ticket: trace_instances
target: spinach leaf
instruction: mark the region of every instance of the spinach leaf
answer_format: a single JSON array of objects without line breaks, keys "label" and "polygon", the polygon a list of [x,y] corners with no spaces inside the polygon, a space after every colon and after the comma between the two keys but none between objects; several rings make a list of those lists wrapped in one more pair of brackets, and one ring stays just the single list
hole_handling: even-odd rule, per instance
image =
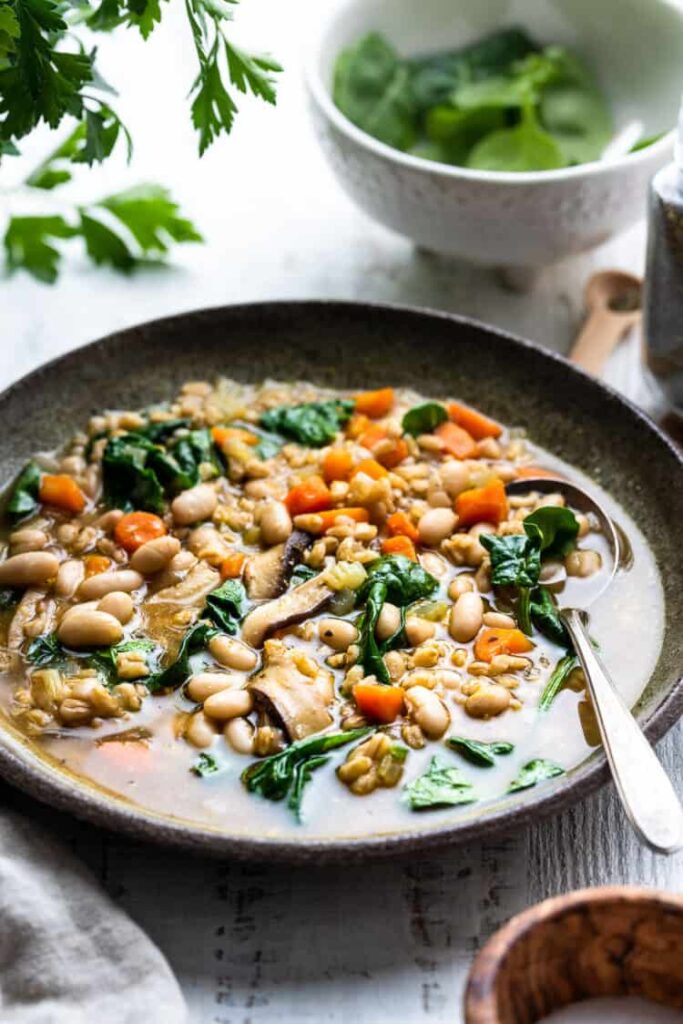
[{"label": "spinach leaf", "polygon": [[[359,661],[363,666],[366,675],[373,675],[382,683],[390,683],[390,678],[382,656],[399,643],[404,635],[404,624],[405,608],[413,602],[429,596],[438,588],[438,581],[415,562],[403,556],[390,556],[381,557],[372,563],[365,581],[357,593],[356,604],[366,604],[365,612],[358,624],[360,629],[359,644],[360,650]],[[400,626],[392,636],[379,643],[375,634],[376,623],[386,600],[400,607],[402,613]]]},{"label": "spinach leaf", "polygon": [[546,52],[555,63],[557,70],[555,81],[550,82],[539,98],[539,112],[542,124],[558,142],[566,164],[576,164],[599,159],[613,132],[612,117],[589,69],[572,53],[559,47],[550,47]]},{"label": "spinach leaf", "polygon": [[[119,654],[130,652],[139,652],[150,656],[154,651],[157,656],[153,658],[149,657],[145,659],[149,668],[155,668],[158,660],[159,649],[153,641],[145,638],[133,638],[121,642],[108,648],[101,648],[94,651],[88,656],[88,664],[97,669],[104,677],[107,685],[113,685],[119,682],[117,667],[117,658]],[[149,677],[142,677],[137,681],[145,683]]]},{"label": "spinach leaf", "polygon": [[181,491],[194,486],[203,478],[200,470],[201,466],[210,467],[212,476],[218,476],[222,471],[222,464],[219,459],[209,430],[204,428],[187,432],[169,442],[165,449],[160,447],[150,454],[147,465],[155,472],[167,495],[173,496]]},{"label": "spinach leaf", "polygon": [[531,513],[524,519],[523,524],[525,532],[530,538],[539,537],[541,553],[549,557],[564,557],[574,548],[579,529],[579,524],[573,512],[568,508],[556,506],[542,506]]},{"label": "spinach leaf", "polygon": [[505,112],[499,109],[484,107],[470,110],[460,109],[450,105],[439,105],[430,110],[425,118],[425,131],[428,139],[437,145],[433,154],[415,153],[415,154],[457,165],[464,165],[472,148],[486,135],[505,126]]},{"label": "spinach leaf", "polygon": [[322,402],[313,402],[290,406],[284,405],[269,410],[261,416],[260,424],[270,431],[278,432],[304,445],[320,447],[330,443],[352,414],[355,404],[354,400],[342,399],[334,399]]},{"label": "spinach leaf", "polygon": [[519,591],[517,613],[521,629],[527,634],[531,633],[533,621],[540,630],[556,642],[568,645],[569,639],[549,591],[543,587],[538,587],[542,556],[563,557],[574,545],[579,526],[575,516],[568,508],[547,505],[532,512],[523,522],[525,533],[503,536],[484,534],[480,537],[481,544],[489,551],[492,568],[491,579],[494,586],[514,586]]},{"label": "spinach leaf", "polygon": [[538,707],[540,711],[547,711],[555,698],[564,685],[572,671],[580,664],[575,654],[571,653],[567,653],[559,660],[547,682],[540,699]]},{"label": "spinach leaf", "polygon": [[58,639],[56,633],[38,635],[29,644],[25,655],[26,660],[39,667],[56,667],[64,663],[68,657],[67,652]]},{"label": "spinach leaf", "polygon": [[232,635],[236,634],[241,620],[244,614],[247,601],[246,593],[243,584],[237,580],[228,579],[218,588],[210,593],[206,599],[206,606],[204,614],[225,632]]},{"label": "spinach leaf", "polygon": [[144,683],[151,693],[176,689],[185,683],[190,674],[190,656],[204,649],[211,638],[221,632],[212,623],[205,620],[199,620],[185,634],[179,646],[175,659],[165,668],[145,678]]},{"label": "spinach leaf", "polygon": [[534,759],[523,766],[519,771],[516,777],[507,789],[509,793],[520,791],[531,787],[540,782],[565,774],[565,770],[553,762],[543,759]]},{"label": "spinach leaf", "polygon": [[475,82],[507,72],[510,66],[538,49],[536,45],[524,31],[518,28],[504,29],[456,51],[411,60],[413,96],[419,112],[423,114],[438,105],[451,102],[454,93],[459,86],[467,82]]},{"label": "spinach leaf", "polygon": [[13,486],[6,507],[6,516],[12,524],[16,523],[37,510],[40,504],[38,499],[41,476],[41,472],[36,462],[30,461],[20,473]]},{"label": "spinach leaf", "polygon": [[498,741],[487,743],[463,737],[449,737],[446,742],[448,746],[470,762],[481,767],[493,767],[495,763],[495,755],[506,755],[514,751],[514,745],[506,741]]},{"label": "spinach leaf", "polygon": [[209,430],[205,428],[174,435],[190,421],[180,419],[146,425],[138,430],[108,439],[103,455],[102,466],[104,498],[108,504],[128,511],[142,509],[159,514],[164,511],[164,499],[196,485],[201,479],[200,466],[210,466],[215,477],[223,468]]},{"label": "spinach leaf", "polygon": [[556,643],[568,648],[572,647],[569,635],[560,617],[558,608],[549,590],[544,585],[532,590],[529,609],[531,620],[538,630]]},{"label": "spinach leaf", "polygon": [[22,597],[22,591],[9,588],[0,589],[0,612],[13,608],[18,604]]},{"label": "spinach leaf", "polygon": [[539,126],[534,116],[527,115],[518,125],[492,132],[475,145],[469,155],[466,166],[472,169],[481,170],[515,172],[558,169],[565,166],[562,151],[552,135]]},{"label": "spinach leaf", "polygon": [[475,802],[477,798],[472,786],[465,778],[457,767],[448,765],[436,756],[433,756],[427,771],[405,787],[404,792],[406,801],[413,810],[420,810],[457,805]]},{"label": "spinach leaf", "polygon": [[541,562],[540,541],[537,536],[514,534],[501,537],[493,534],[481,534],[480,539],[483,546],[489,551],[491,559],[491,581],[494,586],[513,586],[517,588],[518,596],[517,615],[520,627],[527,635],[532,632],[530,605],[531,590],[536,586],[540,574]]},{"label": "spinach leaf", "polygon": [[223,771],[227,766],[224,764],[219,764],[215,757],[211,754],[205,752],[201,752],[197,759],[191,767],[190,771],[202,778],[205,778]]},{"label": "spinach leaf", "polygon": [[392,47],[378,32],[368,34],[339,54],[334,68],[333,98],[337,107],[353,124],[384,143],[400,150],[406,150],[414,143],[416,136],[416,108],[411,83],[410,69]]},{"label": "spinach leaf", "polygon": [[412,408],[404,416],[402,422],[402,428],[405,433],[415,436],[426,433],[430,433],[447,420],[448,416],[445,407],[439,403],[433,402],[426,402]]},{"label": "spinach leaf", "polygon": [[521,534],[512,534],[505,536],[484,533],[480,537],[480,541],[490,554],[492,570],[491,580],[495,586],[514,586],[532,588],[538,583],[541,566],[541,554],[540,545],[537,539]]},{"label": "spinach leaf", "polygon": [[366,599],[370,591],[379,581],[386,585],[386,599],[402,608],[414,602],[431,595],[439,586],[438,580],[424,569],[421,565],[402,555],[386,555],[372,562],[367,572],[367,577],[357,594],[360,602]]},{"label": "spinach leaf", "polygon": [[160,449],[141,434],[132,432],[109,439],[103,453],[102,464],[103,493],[105,502],[109,505],[126,511],[143,510],[159,514],[164,512],[164,490],[156,472],[148,466],[149,455],[160,455]]},{"label": "spinach leaf", "polygon": [[278,801],[288,798],[288,806],[300,821],[304,788],[310,779],[313,771],[328,761],[327,753],[367,735],[372,730],[367,727],[343,732],[313,736],[294,742],[284,750],[256,762],[247,767],[240,777],[249,792],[256,793],[269,800]]},{"label": "spinach leaf", "polygon": [[175,418],[153,422],[151,421],[143,426],[136,429],[135,433],[141,434],[154,444],[162,444],[169,438],[179,430],[189,428],[192,421],[188,418]]}]

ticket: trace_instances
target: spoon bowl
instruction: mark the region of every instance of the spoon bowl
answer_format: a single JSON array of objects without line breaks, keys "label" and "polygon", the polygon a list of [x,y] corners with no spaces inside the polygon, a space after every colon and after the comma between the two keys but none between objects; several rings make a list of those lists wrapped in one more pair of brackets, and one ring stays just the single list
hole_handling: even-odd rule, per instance
[{"label": "spoon bowl", "polygon": [[638,325],[642,317],[642,280],[636,276],[619,270],[606,270],[594,274],[588,281],[585,292],[585,303],[588,315],[570,353],[570,360],[590,373],[599,376],[616,345],[630,330]]},{"label": "spoon bowl", "polygon": [[[545,478],[538,477],[514,481],[506,485],[507,495],[520,495],[535,491],[545,494],[562,494],[568,506],[586,515],[591,515],[598,522],[609,549],[611,568],[609,572],[603,568],[599,585],[591,587],[588,599],[581,602],[583,608],[589,607],[609,586],[618,568],[625,567],[628,561],[628,546],[611,518],[600,504],[584,489],[568,481],[557,478]],[[559,569],[557,573],[543,579],[544,586],[565,582],[566,572]]]},{"label": "spoon bowl", "polygon": [[[559,478],[529,478],[509,483],[505,489],[508,494],[524,494],[532,491],[561,494],[569,507],[594,517],[606,539],[611,558],[610,571],[601,570],[603,579],[597,587],[591,587],[580,607],[560,608],[560,615],[586,679],[587,690],[596,715],[602,741],[622,805],[637,835],[649,847],[659,853],[672,853],[683,847],[683,808],[669,779],[601,661],[588,631],[587,607],[606,590],[619,568],[628,568],[629,556],[628,543],[601,505],[584,489]],[[543,580],[544,585],[554,582],[552,578]]]},{"label": "spoon bowl", "polygon": [[587,309],[591,312],[596,309],[607,309],[613,315],[636,322],[642,309],[642,280],[635,275],[617,270],[605,270],[592,275],[587,284],[585,292],[585,302]]}]

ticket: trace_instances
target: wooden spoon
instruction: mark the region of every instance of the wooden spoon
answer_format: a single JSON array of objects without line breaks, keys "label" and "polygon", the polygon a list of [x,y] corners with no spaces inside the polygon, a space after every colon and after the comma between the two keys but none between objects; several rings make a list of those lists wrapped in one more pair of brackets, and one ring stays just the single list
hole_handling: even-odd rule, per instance
[{"label": "wooden spoon", "polygon": [[593,375],[599,376],[610,354],[627,332],[638,324],[642,317],[642,280],[636,276],[620,271],[612,270],[595,273],[589,280],[584,293],[588,316],[569,354],[571,361]]}]

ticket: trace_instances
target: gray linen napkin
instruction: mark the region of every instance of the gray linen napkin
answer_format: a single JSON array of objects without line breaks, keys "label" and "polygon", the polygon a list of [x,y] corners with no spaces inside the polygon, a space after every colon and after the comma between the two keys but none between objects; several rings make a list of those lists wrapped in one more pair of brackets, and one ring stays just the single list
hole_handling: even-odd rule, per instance
[{"label": "gray linen napkin", "polygon": [[35,825],[17,815],[0,813],[0,1021],[4,1024],[158,1024],[185,1024],[188,1015],[178,984],[162,954],[122,910],[118,909],[79,862],[65,849]]}]

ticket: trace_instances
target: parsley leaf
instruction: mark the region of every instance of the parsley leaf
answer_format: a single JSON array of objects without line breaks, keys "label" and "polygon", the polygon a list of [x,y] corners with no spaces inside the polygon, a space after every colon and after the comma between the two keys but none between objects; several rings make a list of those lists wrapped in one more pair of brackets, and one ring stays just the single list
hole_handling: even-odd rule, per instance
[{"label": "parsley leaf", "polygon": [[11,217],[4,239],[4,245],[8,272],[12,272],[20,268],[25,269],[37,279],[50,284],[56,280],[62,255],[59,249],[54,246],[55,241],[73,238],[78,232],[60,215]]},{"label": "parsley leaf", "polygon": [[199,69],[189,95],[193,96],[191,109],[192,121],[199,134],[199,151],[201,156],[222,132],[230,133],[238,108],[226,86],[226,78],[241,93],[249,92],[269,103],[275,103],[275,91],[272,73],[282,71],[280,65],[268,56],[247,54],[228,41],[224,34],[224,23],[232,19],[231,5],[225,0],[186,0],[185,7],[199,65]]},{"label": "parsley leaf", "polygon": [[[146,184],[106,197],[89,207],[81,210],[80,226],[89,256],[98,264],[109,264],[117,269],[127,271],[142,263],[163,258],[168,252],[171,241],[182,243],[202,241],[202,238],[190,221],[178,215],[178,207],[166,189],[158,185]],[[111,217],[103,218],[100,211],[106,211]]]}]

